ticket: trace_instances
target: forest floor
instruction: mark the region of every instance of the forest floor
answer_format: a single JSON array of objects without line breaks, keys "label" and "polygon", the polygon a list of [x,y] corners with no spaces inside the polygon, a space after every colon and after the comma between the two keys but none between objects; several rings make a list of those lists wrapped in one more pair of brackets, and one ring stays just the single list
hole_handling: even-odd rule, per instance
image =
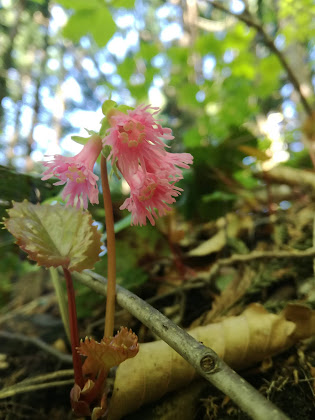
[{"label": "forest floor", "polygon": [[[255,207],[253,203],[216,220],[196,226],[191,223],[177,223],[173,214],[158,226],[162,236],[146,254],[137,259],[137,263],[146,274],[146,281],[132,290],[182,327],[187,329],[217,322],[240,315],[251,303],[259,303],[269,312],[278,314],[290,304],[295,303],[313,309],[315,305],[314,255],[307,251],[313,248],[315,206],[307,195],[301,195],[285,210],[280,205]],[[0,420],[29,419],[72,419],[69,399],[69,393],[72,385],[70,349],[60,316],[56,297],[47,271],[43,269],[29,270],[22,275],[9,273],[11,286],[1,300],[2,308],[0,314]],[[238,372],[250,383],[294,420],[315,419],[315,347],[314,332],[310,332],[310,337],[291,346],[284,345],[279,354],[266,357]],[[196,379],[187,386],[166,394],[163,398],[141,408],[135,413],[131,413],[123,419],[181,419],[248,419],[231,400],[202,379]],[[77,286],[78,310],[81,336],[91,335],[99,339],[102,334],[104,298],[92,293],[81,286]],[[121,308],[117,308],[116,327],[126,325],[138,334],[140,343],[157,339],[149,330]],[[128,242],[128,249],[131,235],[126,231],[118,233],[118,243]],[[18,255],[19,260],[24,264],[25,255]],[[32,379],[47,374],[51,376]]]}]

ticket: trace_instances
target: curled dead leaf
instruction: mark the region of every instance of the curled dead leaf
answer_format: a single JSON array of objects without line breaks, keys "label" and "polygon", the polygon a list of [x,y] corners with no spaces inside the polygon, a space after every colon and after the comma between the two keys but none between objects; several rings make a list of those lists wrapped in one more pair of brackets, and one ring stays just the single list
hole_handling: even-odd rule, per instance
[{"label": "curled dead leaf", "polygon": [[[227,318],[220,322],[193,329],[189,332],[196,340],[211,348],[228,364],[235,369],[241,369],[247,367],[285,350],[299,340],[309,337],[315,333],[315,312],[300,305],[290,305],[279,315],[268,313],[260,304],[251,304],[241,315]],[[178,389],[188,384],[196,375],[194,369],[179,355],[163,341],[157,341],[140,345],[139,356],[134,359],[129,359],[117,369],[113,393],[109,408],[108,420],[118,420],[128,413],[135,411],[142,405],[159,399],[168,392]]]}]

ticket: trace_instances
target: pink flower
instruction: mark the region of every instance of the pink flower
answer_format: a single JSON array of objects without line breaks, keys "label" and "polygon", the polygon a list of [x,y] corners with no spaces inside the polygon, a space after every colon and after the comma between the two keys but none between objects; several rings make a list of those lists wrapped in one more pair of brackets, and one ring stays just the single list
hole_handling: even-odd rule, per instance
[{"label": "pink flower", "polygon": [[[176,182],[183,178],[182,171],[178,168],[182,168],[188,169],[193,162],[193,156],[188,153],[171,153],[163,151],[165,153],[159,153],[159,156],[156,156],[153,160],[154,163],[159,158],[159,163],[158,170],[167,172],[170,177],[176,179]],[[149,159],[146,164],[146,170],[149,172],[154,173],[157,168],[154,164],[152,165]]]},{"label": "pink flower", "polygon": [[147,170],[147,166],[153,171],[160,168],[160,165],[166,153],[165,148],[166,146],[163,140],[170,140],[174,138],[171,133],[171,129],[162,127],[154,116],[158,111],[151,114],[148,109],[158,110],[158,108],[147,106],[140,106],[132,110],[128,110],[126,114],[118,110],[114,110],[108,115],[108,119],[111,126],[108,130],[108,134],[103,140],[103,145],[110,145],[112,149],[109,157],[113,162],[117,161],[119,169],[125,178],[136,173],[140,164],[143,170]]},{"label": "pink flower", "polygon": [[175,182],[170,182],[169,175],[166,171],[157,171],[154,173],[145,173],[139,165],[138,172],[128,179],[127,180],[130,186],[130,196],[122,205],[119,209],[128,209],[132,214],[132,224],[138,225],[146,225],[146,218],[148,218],[152,225],[156,225],[154,218],[165,215],[167,211],[172,209],[168,206],[176,201],[174,197],[179,196],[182,189],[175,186]]},{"label": "pink flower", "polygon": [[96,182],[99,178],[93,172],[94,165],[102,149],[102,144],[101,139],[97,136],[93,136],[86,144],[80,153],[73,157],[66,157],[59,155],[54,155],[51,161],[42,163],[48,169],[43,173],[42,180],[46,180],[54,176],[61,180],[53,184],[56,185],[61,185],[66,184],[61,197],[66,200],[67,196],[70,196],[66,204],[69,205],[74,206],[76,196],[77,198],[76,206],[79,210],[82,201],[85,209],[88,207],[88,199],[93,204],[98,204],[98,187]]}]

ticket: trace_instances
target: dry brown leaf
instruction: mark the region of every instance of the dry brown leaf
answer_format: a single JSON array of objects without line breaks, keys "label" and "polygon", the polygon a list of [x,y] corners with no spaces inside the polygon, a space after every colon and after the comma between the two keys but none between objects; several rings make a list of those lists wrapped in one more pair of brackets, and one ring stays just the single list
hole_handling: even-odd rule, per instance
[{"label": "dry brown leaf", "polygon": [[[205,325],[215,321],[223,315],[221,314],[230,314],[230,308],[243,297],[252,282],[252,280],[256,273],[249,267],[245,266],[243,269],[239,270],[232,281],[228,285],[222,292],[221,294],[215,297],[212,306],[211,310],[205,313],[191,324],[191,327],[195,327],[201,325]],[[238,313],[242,312],[238,309]]]},{"label": "dry brown leaf", "polygon": [[237,237],[243,231],[249,231],[253,229],[253,219],[249,216],[241,216],[230,213],[223,218],[220,218],[216,221],[216,225],[219,231],[209,239],[202,243],[200,245],[188,252],[188,255],[192,257],[198,257],[208,255],[212,253],[217,252],[225,247],[227,238],[233,238]]},{"label": "dry brown leaf", "polygon": [[[290,305],[279,315],[268,313],[260,304],[252,304],[239,316],[226,318],[221,322],[193,329],[189,332],[195,339],[210,347],[230,366],[235,369],[245,368],[282,351],[289,347],[299,340],[315,334],[315,311],[300,305]],[[138,409],[142,405],[159,399],[168,392],[186,386],[196,375],[194,369],[179,355],[163,341],[141,344],[140,351],[136,358],[125,361],[117,370],[113,393],[109,409],[108,420],[119,420],[123,416]]]}]

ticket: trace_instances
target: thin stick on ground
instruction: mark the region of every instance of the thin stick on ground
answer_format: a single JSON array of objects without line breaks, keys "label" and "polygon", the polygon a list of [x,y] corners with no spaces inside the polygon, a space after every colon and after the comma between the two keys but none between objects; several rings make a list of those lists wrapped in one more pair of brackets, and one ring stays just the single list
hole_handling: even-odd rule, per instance
[{"label": "thin stick on ground", "polygon": [[212,266],[207,276],[207,281],[204,283],[209,283],[214,276],[218,273],[221,267],[231,265],[235,263],[244,263],[259,259],[297,259],[310,258],[315,257],[315,248],[309,248],[303,251],[291,250],[256,251],[246,254],[235,254],[228,258],[218,259]]},{"label": "thin stick on ground", "polygon": [[102,184],[105,215],[105,220],[107,236],[108,273],[108,279],[105,322],[104,337],[109,337],[113,335],[115,310],[116,288],[116,259],[115,238],[114,223],[113,210],[107,171],[107,163],[105,158],[102,154],[101,159],[101,178]]},{"label": "thin stick on ground", "polygon": [[[246,413],[256,420],[265,420],[269,418],[275,420],[288,420],[288,417],[269,401],[262,396],[259,392],[242,378],[219,358],[213,350],[204,346],[162,314],[137,296],[122,287],[117,286],[117,300],[118,304],[126,309],[168,344],[196,369],[198,373],[227,395]],[[86,274],[75,274],[78,281],[97,292],[103,295],[106,293],[106,279],[86,269]]]},{"label": "thin stick on ground", "polygon": [[10,340],[28,344],[35,346],[47,353],[52,355],[59,359],[62,362],[67,364],[72,363],[72,357],[69,355],[61,352],[56,349],[42,340],[36,337],[31,337],[18,333],[13,333],[5,331],[0,331],[0,339]]},{"label": "thin stick on ground", "polygon": [[73,379],[67,379],[69,380],[65,380],[45,383],[36,384],[21,386],[6,388],[0,391],[0,399],[2,399],[14,396],[18,394],[37,391],[43,389],[54,388],[62,386],[67,386],[73,384]]}]

